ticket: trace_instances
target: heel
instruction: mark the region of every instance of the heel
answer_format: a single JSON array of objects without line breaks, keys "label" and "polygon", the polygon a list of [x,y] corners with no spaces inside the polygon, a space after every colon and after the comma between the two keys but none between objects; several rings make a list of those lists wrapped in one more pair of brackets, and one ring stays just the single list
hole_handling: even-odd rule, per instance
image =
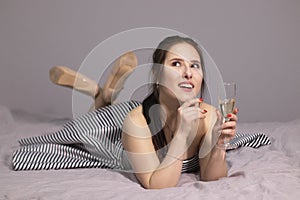
[{"label": "heel", "polygon": [[63,66],[56,66],[52,68],[51,68],[49,72],[50,80],[55,84],[75,89],[88,95],[94,98],[98,95],[99,91],[99,87],[97,83],[84,75],[74,71],[71,69],[67,67]]}]

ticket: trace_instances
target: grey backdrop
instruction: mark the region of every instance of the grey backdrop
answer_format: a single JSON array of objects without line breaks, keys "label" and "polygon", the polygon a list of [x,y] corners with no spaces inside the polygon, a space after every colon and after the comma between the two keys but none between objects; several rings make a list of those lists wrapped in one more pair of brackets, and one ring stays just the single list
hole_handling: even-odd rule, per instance
[{"label": "grey backdrop", "polygon": [[228,0],[186,1],[178,0],[166,1],[156,0],[146,1],[138,0],[134,1],[50,0],[0,0],[0,104],[13,109],[21,109],[33,113],[61,117],[72,117],[72,94],[71,90],[54,85],[49,80],[48,72],[53,65],[65,65],[77,70],[85,57],[99,43],[114,34],[133,28],[149,26],[170,28],[187,34],[201,42],[217,64],[225,80],[235,80],[238,85],[238,106],[240,110],[239,116],[241,122],[247,122],[286,121],[295,119],[300,117],[300,108],[299,104],[300,96],[300,64],[299,60],[300,44],[300,0]]}]

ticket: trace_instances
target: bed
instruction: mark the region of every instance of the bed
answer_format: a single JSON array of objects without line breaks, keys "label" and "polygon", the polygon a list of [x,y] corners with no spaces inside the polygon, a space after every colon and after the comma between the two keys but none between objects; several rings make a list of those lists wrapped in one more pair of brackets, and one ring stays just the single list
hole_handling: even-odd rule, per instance
[{"label": "bed", "polygon": [[22,138],[49,133],[58,130],[69,119],[53,118],[31,114],[18,110],[12,110],[0,105],[0,199],[73,199],[191,199],[270,199],[275,200],[290,199],[299,199],[300,191],[300,118],[289,122],[247,123],[238,123],[238,131],[245,133],[262,132],[270,137],[272,144],[257,149],[246,147],[242,147],[236,150],[228,152],[227,158],[229,167],[229,177],[214,181],[208,182],[198,181],[198,174],[189,173],[183,174],[177,187],[157,190],[147,190],[141,187],[133,175],[128,173],[115,171],[109,169],[91,168],[59,170],[14,171],[11,166],[11,159],[12,153],[18,146],[18,140]]}]

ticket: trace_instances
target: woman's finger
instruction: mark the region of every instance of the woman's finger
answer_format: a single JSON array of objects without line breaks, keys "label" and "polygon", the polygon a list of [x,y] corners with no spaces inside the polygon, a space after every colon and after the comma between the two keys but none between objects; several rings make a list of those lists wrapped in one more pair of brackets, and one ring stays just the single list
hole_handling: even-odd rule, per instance
[{"label": "woman's finger", "polygon": [[192,99],[191,99],[185,102],[180,106],[178,110],[180,110],[188,107],[195,106],[202,102],[203,100],[198,98],[194,98]]},{"label": "woman's finger", "polygon": [[239,109],[238,108],[234,108],[233,113],[233,114],[237,114],[239,111]]},{"label": "woman's finger", "polygon": [[186,121],[192,121],[196,119],[204,119],[206,116],[207,111],[199,108],[200,107],[187,107],[189,108],[184,108],[186,109],[181,110],[181,117]]},{"label": "woman's finger", "polygon": [[223,129],[221,133],[222,135],[226,135],[226,137],[231,138],[233,138],[235,136],[236,132],[236,130],[234,129]]},{"label": "woman's finger", "polygon": [[180,110],[185,113],[194,112],[199,112],[203,114],[206,114],[207,112],[208,111],[199,107],[188,107]]},{"label": "woman's finger", "polygon": [[229,121],[222,124],[222,129],[236,128],[236,124],[237,125],[235,121]]},{"label": "woman's finger", "polygon": [[223,121],[223,117],[221,113],[218,109],[216,109],[217,121],[216,123],[220,125],[221,125]]},{"label": "woman's finger", "polygon": [[238,121],[238,118],[236,114],[230,113],[227,115],[227,118],[231,121]]}]

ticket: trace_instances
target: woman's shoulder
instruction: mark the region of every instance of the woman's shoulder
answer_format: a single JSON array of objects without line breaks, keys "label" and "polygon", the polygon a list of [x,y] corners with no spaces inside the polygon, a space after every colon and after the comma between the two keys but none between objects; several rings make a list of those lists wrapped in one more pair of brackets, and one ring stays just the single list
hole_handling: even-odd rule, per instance
[{"label": "woman's shoulder", "polygon": [[139,124],[147,123],[144,117],[142,110],[142,108],[143,110],[142,105],[140,105],[130,111],[127,115],[125,119],[129,119],[129,118],[135,122]]},{"label": "woman's shoulder", "polygon": [[146,134],[145,136],[149,137],[149,131],[147,122],[143,114],[142,109],[143,109],[141,105],[140,105],[129,112],[125,118],[123,125],[123,132],[124,132],[130,135],[134,134],[136,136],[138,133],[140,138],[142,136],[139,134]]}]

